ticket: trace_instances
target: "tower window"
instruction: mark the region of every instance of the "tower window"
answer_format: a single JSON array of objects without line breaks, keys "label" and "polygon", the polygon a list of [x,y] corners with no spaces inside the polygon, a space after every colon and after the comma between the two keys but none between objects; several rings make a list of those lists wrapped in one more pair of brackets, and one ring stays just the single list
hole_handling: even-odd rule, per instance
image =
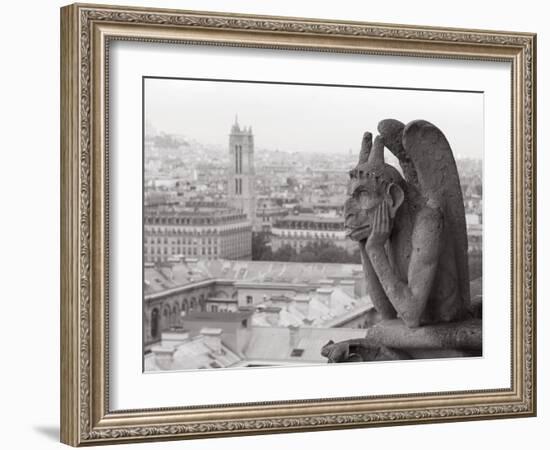
[{"label": "tower window", "polygon": [[242,145],[235,145],[235,173],[237,174],[241,174],[242,172]]},{"label": "tower window", "polygon": [[239,153],[238,151],[239,157],[239,173],[242,173],[242,147],[243,146],[239,145]]}]

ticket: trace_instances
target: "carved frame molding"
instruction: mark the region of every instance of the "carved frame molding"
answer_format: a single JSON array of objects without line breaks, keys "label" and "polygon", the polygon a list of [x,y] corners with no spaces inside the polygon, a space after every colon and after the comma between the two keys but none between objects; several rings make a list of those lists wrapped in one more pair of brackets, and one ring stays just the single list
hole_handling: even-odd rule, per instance
[{"label": "carved frame molding", "polygon": [[[535,34],[288,18],[76,4],[61,9],[61,205],[61,350],[61,440],[73,446],[134,441],[301,431],[383,425],[529,416],[536,415],[536,341],[535,337],[536,237],[535,135],[536,38]],[[107,331],[108,241],[108,112],[105,106],[107,97],[109,44],[113,39],[285,49],[463,59],[509,61],[512,65],[513,79],[512,88],[512,248],[512,387],[504,390],[414,394],[401,396],[301,401],[115,412],[108,409],[108,335]]]}]

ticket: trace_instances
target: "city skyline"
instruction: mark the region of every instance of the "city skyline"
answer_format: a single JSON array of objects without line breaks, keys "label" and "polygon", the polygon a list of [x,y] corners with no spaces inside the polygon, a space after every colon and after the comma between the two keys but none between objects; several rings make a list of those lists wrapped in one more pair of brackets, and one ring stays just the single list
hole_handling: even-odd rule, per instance
[{"label": "city skyline", "polygon": [[[445,131],[456,158],[483,159],[483,94],[467,92],[399,90],[390,88],[340,87],[317,85],[301,85],[187,80],[181,79],[146,79],[144,93],[145,120],[147,125],[167,134],[186,136],[210,147],[227,148],[228,124],[234,122],[237,115],[239,122],[252,125],[258,148],[285,152],[324,153],[342,154],[351,151],[355,154],[359,151],[362,135],[366,130],[376,134],[376,127],[381,117],[393,117],[405,123],[420,118],[430,121]],[[377,105],[371,109],[367,105]]]},{"label": "city skyline", "polygon": [[[327,363],[332,357],[325,352],[327,343],[363,338],[366,328],[375,327],[381,318],[369,291],[370,285],[361,266],[362,256],[358,243],[350,239],[345,224],[351,169],[356,166],[363,131],[375,133],[378,117],[398,117],[406,122],[419,116],[404,114],[411,105],[398,107],[394,104],[411,99],[411,92],[368,93],[375,107],[362,115],[373,123],[363,128],[361,117],[346,121],[365,101],[362,88],[358,97],[350,100],[349,93],[335,96],[340,90],[306,86],[260,85],[217,83],[230,89],[209,99],[213,83],[206,83],[207,90],[188,90],[185,103],[174,91],[168,96],[147,88],[145,106],[143,210],[143,369],[147,372]],[[481,299],[483,210],[482,151],[471,152],[461,159],[456,151],[457,188],[461,190],[465,217],[471,297]],[[482,128],[468,129],[454,111],[440,116],[452,131],[447,135],[454,153],[457,146],[482,148]],[[380,355],[381,359],[425,358],[427,353],[408,350]],[[482,98],[476,93],[464,107],[474,117],[482,111]],[[424,111],[448,108],[439,93],[439,104],[431,93]],[[385,161],[404,173],[394,155],[386,148]],[[436,357],[473,356],[462,351],[432,354]],[[294,93],[290,107],[287,97],[275,96],[290,89]],[[156,103],[158,125],[151,120]],[[221,136],[222,142],[212,145],[211,137]],[[260,88],[241,92],[242,86]],[[180,131],[169,132],[172,122]],[[384,112],[391,104],[396,113]],[[349,111],[340,111],[345,101]],[[415,92],[413,97],[428,97]]]}]

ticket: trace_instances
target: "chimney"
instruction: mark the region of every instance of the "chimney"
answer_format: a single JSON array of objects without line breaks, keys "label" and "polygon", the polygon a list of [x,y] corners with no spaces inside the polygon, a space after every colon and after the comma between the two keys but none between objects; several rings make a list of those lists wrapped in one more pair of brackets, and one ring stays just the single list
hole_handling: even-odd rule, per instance
[{"label": "chimney", "polygon": [[151,350],[154,355],[156,365],[162,370],[172,370],[173,356],[176,350],[176,348],[172,346],[155,345],[157,346],[153,346]]},{"label": "chimney", "polygon": [[317,292],[319,300],[326,306],[330,309],[331,309],[331,299],[333,290],[334,289],[321,287],[317,289]]},{"label": "chimney", "polygon": [[201,328],[200,333],[204,338],[205,344],[212,350],[214,354],[218,355],[222,353],[222,342],[221,338],[223,331],[221,328]]},{"label": "chimney", "polygon": [[272,325],[276,325],[279,323],[281,307],[271,306],[266,306],[263,310],[266,315],[266,318],[268,322]]},{"label": "chimney", "polygon": [[291,349],[298,348],[298,346],[300,339],[300,327],[295,325],[290,325],[288,326],[290,337],[290,345]]},{"label": "chimney", "polygon": [[356,287],[356,281],[352,279],[343,279],[345,280],[341,280],[340,285],[343,290],[349,295],[355,297],[356,291],[355,293]]},{"label": "chimney", "polygon": [[303,315],[308,316],[310,311],[309,305],[311,300],[311,296],[309,294],[305,294],[299,293],[301,294],[296,294],[294,298],[293,297],[294,304]]},{"label": "chimney", "polygon": [[167,347],[175,347],[183,343],[189,339],[189,332],[182,328],[178,329],[170,329],[162,332],[161,337],[161,342],[162,346]]}]

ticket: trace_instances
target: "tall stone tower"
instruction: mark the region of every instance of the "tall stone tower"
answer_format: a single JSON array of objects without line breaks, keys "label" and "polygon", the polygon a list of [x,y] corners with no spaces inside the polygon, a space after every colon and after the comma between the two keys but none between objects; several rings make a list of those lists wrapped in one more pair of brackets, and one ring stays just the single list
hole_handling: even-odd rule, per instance
[{"label": "tall stone tower", "polygon": [[241,128],[236,117],[229,136],[229,149],[230,163],[229,170],[228,191],[229,205],[246,213],[248,218],[254,226],[256,219],[255,169],[254,168],[254,140],[251,126]]}]

